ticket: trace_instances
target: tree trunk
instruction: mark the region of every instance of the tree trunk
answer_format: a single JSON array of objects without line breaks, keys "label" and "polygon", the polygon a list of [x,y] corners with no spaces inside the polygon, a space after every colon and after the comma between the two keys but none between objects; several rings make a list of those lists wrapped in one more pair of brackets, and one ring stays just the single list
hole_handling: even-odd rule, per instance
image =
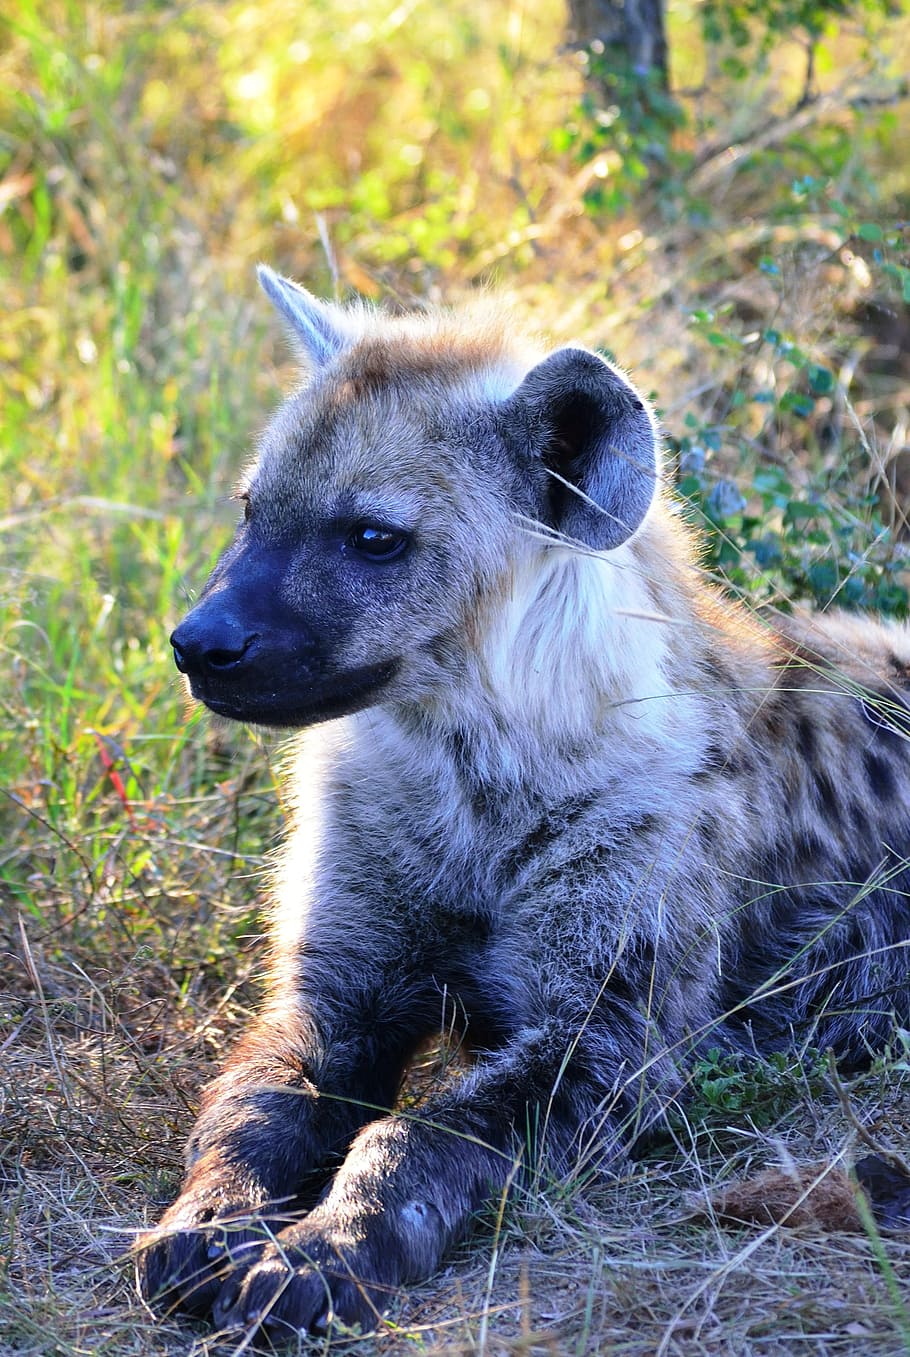
[{"label": "tree trunk", "polygon": [[576,48],[592,50],[596,54],[603,53],[603,67],[629,71],[640,77],[650,76],[664,89],[668,88],[668,57],[664,24],[664,0],[568,0],[569,16],[569,40]]}]

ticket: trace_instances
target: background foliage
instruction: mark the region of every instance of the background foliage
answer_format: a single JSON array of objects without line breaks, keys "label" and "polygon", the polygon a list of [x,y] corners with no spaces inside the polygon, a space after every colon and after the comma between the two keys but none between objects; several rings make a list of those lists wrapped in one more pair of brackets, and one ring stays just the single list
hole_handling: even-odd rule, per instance
[{"label": "background foliage", "polygon": [[[390,305],[453,301],[489,283],[558,341],[581,338],[617,356],[663,408],[672,459],[667,474],[707,528],[706,565],[755,603],[871,606],[901,618],[908,610],[910,187],[906,6],[891,2],[670,3],[671,90],[616,70],[605,101],[597,51],[578,55],[563,44],[565,15],[558,1],[204,0],[123,5],[107,0],[9,0],[0,23],[0,263],[3,306],[0,561],[0,990],[5,1246],[0,1243],[0,1351],[186,1351],[186,1331],[166,1326],[151,1339],[115,1259],[138,1221],[172,1192],[195,1091],[256,995],[256,892],[281,819],[270,748],[187,717],[166,637],[230,530],[229,489],[257,426],[292,375],[284,345],[253,286],[252,263],[263,257],[327,296],[359,293]],[[594,1222],[552,1197],[528,1210],[520,1237],[532,1256],[541,1332],[566,1316],[573,1350],[687,1351],[693,1314],[724,1351],[749,1351],[760,1326],[782,1345],[829,1331],[872,1352],[909,1350],[910,1323],[885,1288],[875,1250],[770,1260],[763,1304],[753,1293],[758,1254],[734,1268],[724,1237],[632,1236],[629,1217],[662,1220],[695,1170],[682,1148],[678,1165],[617,1188]],[[499,1304],[531,1294],[517,1263],[496,1276],[465,1261],[460,1286],[419,1303],[487,1343]],[[797,1069],[793,1098],[815,1121],[783,1121],[780,1135],[818,1149],[823,1121],[835,1139],[847,1131]],[[899,1117],[906,1073],[898,1059],[861,1093]],[[715,1161],[699,1146],[698,1174],[730,1173],[730,1148]],[[613,1230],[623,1259],[639,1250],[638,1270],[604,1262]],[[773,1071],[774,1117],[783,1116],[785,1071]],[[747,1125],[751,1075],[735,1091]],[[832,1278],[848,1310],[825,1301]],[[703,1287],[702,1249],[718,1281]]]}]

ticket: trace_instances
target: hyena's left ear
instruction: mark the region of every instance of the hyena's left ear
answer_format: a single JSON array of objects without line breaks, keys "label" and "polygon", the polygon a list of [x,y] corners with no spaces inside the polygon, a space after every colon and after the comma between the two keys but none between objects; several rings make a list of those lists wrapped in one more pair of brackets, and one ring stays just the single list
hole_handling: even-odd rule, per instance
[{"label": "hyena's left ear", "polygon": [[530,371],[516,391],[506,401],[502,410],[510,427],[530,439],[532,453],[551,472],[549,502],[552,525],[565,534],[598,550],[615,548],[630,537],[641,524],[654,497],[657,471],[657,431],[652,414],[626,378],[598,355],[580,348],[565,348],[555,352]]},{"label": "hyena's left ear", "polygon": [[323,303],[296,283],[262,264],[257,267],[257,277],[263,290],[289,325],[293,337],[302,348],[305,359],[316,368],[326,365],[350,344],[350,338],[340,320],[338,311],[331,304]]}]

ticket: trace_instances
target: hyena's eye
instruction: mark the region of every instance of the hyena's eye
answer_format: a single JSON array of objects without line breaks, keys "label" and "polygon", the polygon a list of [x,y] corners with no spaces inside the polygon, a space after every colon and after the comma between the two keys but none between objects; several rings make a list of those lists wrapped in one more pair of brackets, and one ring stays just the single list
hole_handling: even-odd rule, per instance
[{"label": "hyena's eye", "polygon": [[402,554],[408,544],[408,538],[406,534],[387,528],[372,524],[359,524],[352,530],[347,539],[346,545],[362,556],[375,561],[384,561],[392,559]]}]

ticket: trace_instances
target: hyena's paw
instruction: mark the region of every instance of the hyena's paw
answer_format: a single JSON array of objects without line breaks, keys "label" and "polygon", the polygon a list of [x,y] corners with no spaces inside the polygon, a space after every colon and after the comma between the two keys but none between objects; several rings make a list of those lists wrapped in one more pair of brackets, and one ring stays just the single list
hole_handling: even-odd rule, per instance
[{"label": "hyena's paw", "polygon": [[226,1330],[263,1331],[275,1342],[296,1332],[323,1335],[334,1327],[374,1331],[401,1284],[426,1278],[438,1267],[447,1235],[440,1211],[428,1201],[411,1201],[398,1210],[367,1211],[359,1220],[352,1212],[334,1216],[331,1197],[307,1217],[281,1231],[256,1260],[235,1270],[225,1281],[213,1310],[218,1327]]},{"label": "hyena's paw", "polygon": [[247,1203],[235,1204],[221,1191],[197,1192],[189,1191],[181,1196],[168,1210],[157,1227],[141,1236],[134,1247],[138,1284],[141,1295],[150,1303],[167,1310],[180,1309],[202,1316],[210,1311],[224,1279],[234,1267],[248,1265],[255,1260],[285,1222],[270,1222]]},{"label": "hyena's paw", "polygon": [[242,1276],[233,1273],[224,1284],[212,1310],[218,1330],[251,1332],[258,1329],[278,1344],[297,1333],[324,1336],[336,1327],[351,1328],[358,1325],[363,1332],[373,1331],[380,1321],[384,1305],[388,1303],[390,1289],[353,1276],[343,1258],[336,1256],[332,1262],[293,1265],[279,1254],[270,1250]]}]

